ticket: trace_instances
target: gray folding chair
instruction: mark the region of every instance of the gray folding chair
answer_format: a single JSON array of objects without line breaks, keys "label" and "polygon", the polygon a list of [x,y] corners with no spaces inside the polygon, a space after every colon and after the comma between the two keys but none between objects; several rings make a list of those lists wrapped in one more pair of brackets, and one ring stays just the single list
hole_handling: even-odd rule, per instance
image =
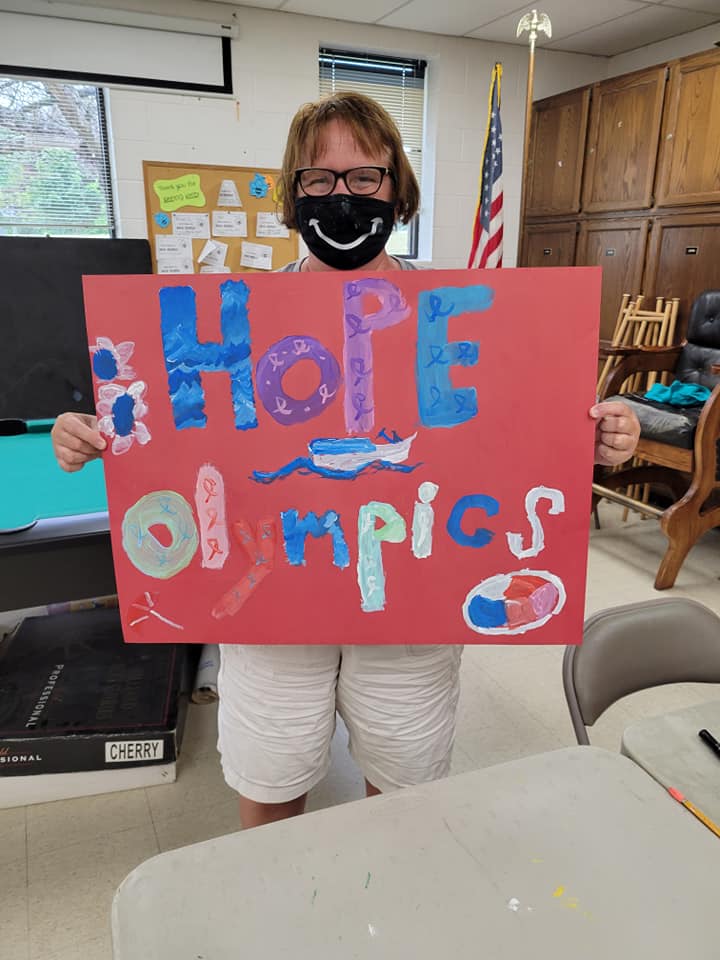
[{"label": "gray folding chair", "polygon": [[720,617],[698,602],[681,598],[657,599],[606,609],[592,615],[585,621],[582,646],[566,646],[563,661],[563,685],[577,741],[582,745],[590,744],[586,726],[592,726],[610,705],[626,695],[641,690],[674,682],[697,682],[720,683]]}]

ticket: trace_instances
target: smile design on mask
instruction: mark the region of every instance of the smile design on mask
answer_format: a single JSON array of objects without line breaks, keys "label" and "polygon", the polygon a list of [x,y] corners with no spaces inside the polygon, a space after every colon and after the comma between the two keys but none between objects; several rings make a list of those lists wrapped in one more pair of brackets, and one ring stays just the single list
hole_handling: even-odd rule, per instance
[{"label": "smile design on mask", "polygon": [[374,235],[382,228],[383,222],[381,217],[373,218],[371,230],[354,240],[344,244],[334,240],[323,233],[321,229],[317,218],[313,218],[308,221],[308,225],[314,228],[316,233],[320,239],[329,244],[336,249],[341,250],[351,250],[363,243],[365,240]]},{"label": "smile design on mask", "polygon": [[301,197],[296,200],[296,214],[299,231],[310,252],[325,264],[335,269],[348,270],[364,266],[382,252],[393,229],[395,217],[394,203],[373,198],[341,195],[331,195],[326,197]]}]

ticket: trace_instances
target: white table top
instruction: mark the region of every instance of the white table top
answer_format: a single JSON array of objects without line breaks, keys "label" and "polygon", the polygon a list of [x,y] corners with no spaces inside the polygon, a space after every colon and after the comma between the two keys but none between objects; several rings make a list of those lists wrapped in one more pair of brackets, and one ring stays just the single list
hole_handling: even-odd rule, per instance
[{"label": "white table top", "polygon": [[717,904],[720,842],[652,779],[628,758],[591,747],[573,747],[520,760],[194,845],[154,857],[133,871],[118,890],[113,907],[114,960],[340,960],[365,957],[375,960],[526,960],[607,960],[612,957],[663,960],[718,960],[718,939],[713,919]]},{"label": "white table top", "polygon": [[632,759],[665,787],[675,787],[712,820],[720,826],[720,759],[698,736],[698,730],[706,728],[720,740],[720,701],[712,701],[660,716],[645,718],[630,725],[623,733],[622,752]]}]

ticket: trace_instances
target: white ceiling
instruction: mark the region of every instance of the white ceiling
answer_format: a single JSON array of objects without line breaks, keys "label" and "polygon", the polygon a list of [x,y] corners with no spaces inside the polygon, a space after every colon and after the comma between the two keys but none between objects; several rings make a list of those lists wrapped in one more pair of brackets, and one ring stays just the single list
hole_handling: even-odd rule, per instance
[{"label": "white ceiling", "polygon": [[[34,5],[46,5],[48,14],[60,15],[57,8],[83,6],[123,9],[187,17],[200,16],[230,22],[233,12],[245,6],[359,23],[501,42],[527,44],[527,33],[516,40],[516,28],[520,17],[534,7],[551,16],[553,37],[550,41],[541,33],[537,45],[555,50],[609,57],[718,23],[717,38],[720,43],[720,0],[578,0],[529,0],[521,5],[518,0],[242,0],[238,3],[231,0],[34,0]],[[18,9],[18,0],[8,3],[0,0],[0,9]]]},{"label": "white ceiling", "polygon": [[[605,56],[612,56],[717,23],[720,42],[720,0],[672,0],[668,2],[644,2],[637,0],[538,0],[535,4],[540,12],[545,12],[551,17],[553,36],[549,42],[542,34],[537,44],[554,50]],[[516,0],[243,0],[242,5],[376,25],[494,41],[527,44],[527,34],[516,41],[516,28],[520,17],[532,8],[532,1],[520,6]]]}]

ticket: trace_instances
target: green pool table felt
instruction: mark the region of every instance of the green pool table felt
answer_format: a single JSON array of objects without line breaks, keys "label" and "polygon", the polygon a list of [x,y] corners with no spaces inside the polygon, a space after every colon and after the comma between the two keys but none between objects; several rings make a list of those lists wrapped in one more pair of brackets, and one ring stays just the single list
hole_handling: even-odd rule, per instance
[{"label": "green pool table felt", "polygon": [[92,461],[77,473],[67,473],[60,469],[53,454],[50,432],[53,420],[28,422],[28,433],[12,436],[0,436],[0,532],[10,532],[25,528],[40,519],[70,516],[107,511],[107,501],[102,460]]}]

